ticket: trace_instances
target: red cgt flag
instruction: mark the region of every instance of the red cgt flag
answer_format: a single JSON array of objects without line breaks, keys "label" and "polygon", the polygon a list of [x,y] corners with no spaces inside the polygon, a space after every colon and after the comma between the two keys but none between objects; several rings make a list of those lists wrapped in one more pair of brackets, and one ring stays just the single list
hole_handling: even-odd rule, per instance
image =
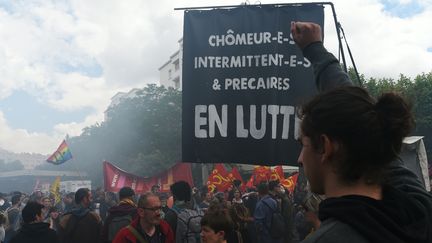
[{"label": "red cgt flag", "polygon": [[291,193],[294,193],[295,186],[298,178],[298,173],[295,174],[285,179],[280,181],[281,183],[284,187],[286,189]]},{"label": "red cgt flag", "polygon": [[268,166],[255,166],[254,171],[252,176],[254,177],[254,183],[257,184],[258,184],[263,181],[267,181],[269,180],[272,173],[271,168]]},{"label": "red cgt flag", "polygon": [[227,189],[231,186],[232,182],[233,175],[230,176],[223,164],[217,163],[219,164],[216,164],[211,174],[209,175],[207,183],[208,188],[209,192],[221,191],[225,191]]},{"label": "red cgt flag", "polygon": [[285,179],[285,178],[282,166],[278,165],[280,166],[277,166],[272,169],[272,174],[271,172],[270,179],[268,180],[272,181],[276,181],[277,180],[281,181]]},{"label": "red cgt flag", "polygon": [[243,184],[243,180],[237,168],[238,167],[233,167],[233,168],[230,174],[232,175],[232,181],[237,180],[241,181],[242,185]]},{"label": "red cgt flag", "polygon": [[253,188],[254,186],[254,176],[252,175],[249,180],[248,180],[246,184],[246,188]]}]

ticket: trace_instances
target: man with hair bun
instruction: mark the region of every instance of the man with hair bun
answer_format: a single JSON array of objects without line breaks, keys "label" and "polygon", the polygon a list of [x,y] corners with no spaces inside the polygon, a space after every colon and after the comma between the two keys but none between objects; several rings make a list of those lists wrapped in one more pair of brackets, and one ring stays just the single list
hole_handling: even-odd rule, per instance
[{"label": "man with hair bun", "polygon": [[398,158],[404,137],[409,135],[414,123],[410,107],[401,96],[393,93],[386,93],[377,99],[371,97],[365,89],[353,86],[346,73],[341,70],[338,60],[323,47],[320,26],[313,23],[291,22],[291,30],[294,40],[302,50],[305,57],[309,59],[313,66],[318,89],[321,93],[302,106],[299,116],[302,120],[300,139],[303,147],[298,159],[299,165],[304,167],[305,174],[309,181],[311,190],[318,194],[325,195],[327,199],[320,203],[318,215],[322,223],[319,229],[302,242],[347,242],[351,243],[376,242],[411,242],[421,243],[432,242],[432,197],[424,188],[414,173],[405,168],[402,161]]}]

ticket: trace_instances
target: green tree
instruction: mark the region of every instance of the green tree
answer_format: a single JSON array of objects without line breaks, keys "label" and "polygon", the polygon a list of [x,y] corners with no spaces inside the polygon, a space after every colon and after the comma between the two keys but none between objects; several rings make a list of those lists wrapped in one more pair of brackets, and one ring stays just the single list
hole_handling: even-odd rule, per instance
[{"label": "green tree", "polygon": [[151,84],[137,92],[135,97],[122,100],[118,105],[109,108],[106,112],[107,119],[103,122],[85,128],[80,136],[70,138],[68,142],[74,159],[58,166],[46,164],[38,168],[61,170],[79,170],[87,172],[95,182],[102,182],[102,162],[106,160],[115,164],[128,172],[143,176],[151,176],[170,167],[176,162],[181,161],[181,92],[172,88],[167,88]]}]

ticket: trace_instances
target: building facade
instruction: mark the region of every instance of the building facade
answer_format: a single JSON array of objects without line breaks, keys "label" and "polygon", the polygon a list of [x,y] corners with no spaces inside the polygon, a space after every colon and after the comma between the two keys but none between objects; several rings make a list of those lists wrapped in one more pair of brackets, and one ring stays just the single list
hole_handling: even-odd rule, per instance
[{"label": "building facade", "polygon": [[126,99],[129,99],[137,97],[141,89],[135,88],[133,89],[132,89],[128,92],[119,92],[114,95],[111,99],[111,102],[107,109],[105,110],[104,115],[104,120],[106,121],[110,119],[108,111],[112,108],[116,106]]},{"label": "building facade", "polygon": [[173,88],[181,90],[182,88],[182,68],[183,46],[183,39],[178,40],[179,47],[179,51],[178,49],[175,53],[171,55],[169,60],[162,65],[159,69],[160,77],[160,85],[162,85],[166,87],[173,87]]}]

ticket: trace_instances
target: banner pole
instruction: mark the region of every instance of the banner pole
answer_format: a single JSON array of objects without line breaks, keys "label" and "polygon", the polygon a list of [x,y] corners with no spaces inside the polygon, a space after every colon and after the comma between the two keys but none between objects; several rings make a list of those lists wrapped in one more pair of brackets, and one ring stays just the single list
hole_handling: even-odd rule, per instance
[{"label": "banner pole", "polygon": [[335,8],[332,2],[331,2],[329,3],[328,3],[331,7],[333,15],[333,17],[337,34],[338,37],[339,49],[341,53],[342,58],[343,66],[345,72],[348,73],[346,59],[345,61],[345,56],[343,47],[342,43],[341,38],[340,24],[337,19]]},{"label": "banner pole", "polygon": [[209,9],[216,9],[227,8],[246,7],[252,7],[271,6],[291,6],[310,5],[332,5],[332,3],[330,2],[310,2],[308,3],[289,3],[269,4],[254,4],[230,5],[220,6],[222,5],[216,6],[208,6],[194,7],[190,7],[174,8],[174,10],[190,10]]}]

